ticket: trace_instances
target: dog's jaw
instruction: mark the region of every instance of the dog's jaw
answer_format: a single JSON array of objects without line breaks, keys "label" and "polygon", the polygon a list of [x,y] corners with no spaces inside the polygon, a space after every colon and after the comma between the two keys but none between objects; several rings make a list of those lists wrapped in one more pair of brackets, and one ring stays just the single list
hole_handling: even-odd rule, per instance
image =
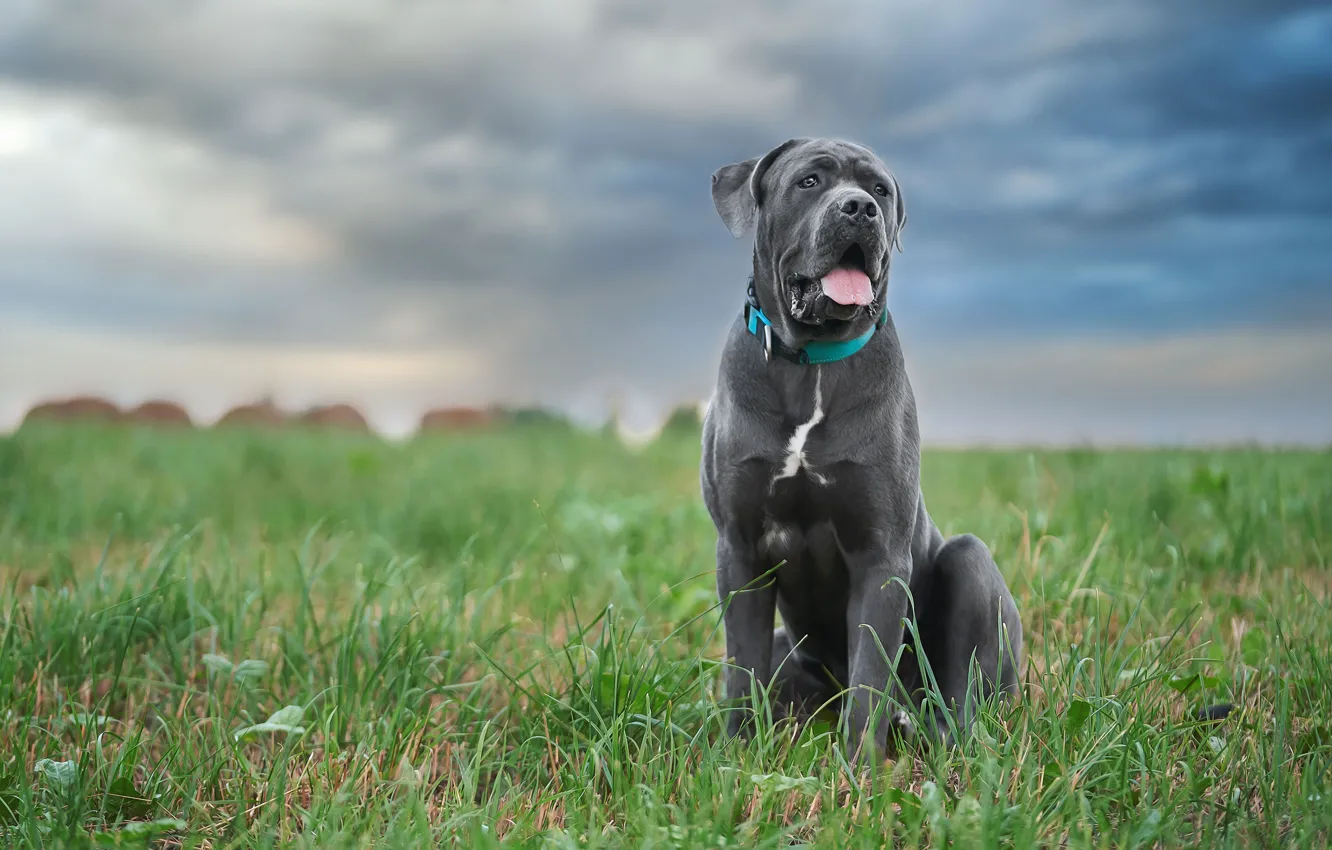
[{"label": "dog's jaw", "polygon": [[840,305],[825,293],[818,278],[805,275],[793,275],[779,286],[778,303],[796,330],[805,333],[811,338],[834,338],[856,335],[875,322],[882,312],[882,300],[880,295],[886,287],[872,280],[872,297],[867,304]]},{"label": "dog's jaw", "polygon": [[[768,258],[766,263],[760,264],[757,250],[755,266],[756,281],[769,280],[774,307],[783,312],[789,332],[809,340],[850,338],[862,333],[876,322],[882,313],[888,268],[887,253],[880,241],[871,235],[864,238],[830,244],[815,239],[816,248],[808,251],[788,251]],[[865,288],[837,286],[827,279],[839,271],[858,273]]]}]

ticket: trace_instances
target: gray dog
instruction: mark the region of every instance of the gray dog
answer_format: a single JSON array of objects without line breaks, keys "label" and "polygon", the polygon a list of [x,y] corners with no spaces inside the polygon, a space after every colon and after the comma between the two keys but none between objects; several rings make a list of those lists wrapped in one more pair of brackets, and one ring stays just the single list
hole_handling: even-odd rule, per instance
[{"label": "gray dog", "polygon": [[[840,711],[852,752],[884,754],[892,729],[906,739],[917,733],[911,715],[925,719],[923,733],[948,742],[950,728],[966,729],[981,698],[1016,692],[1022,629],[1014,601],[986,545],[970,534],[945,540],[927,512],[919,486],[919,437],[915,404],[894,326],[885,306],[891,250],[897,246],[906,214],[897,181],[873,153],[862,146],[835,140],[790,140],[763,156],[721,168],[712,176],[713,203],[734,236],[756,230],[749,301],[727,337],[716,391],[705,417],[701,479],[704,500],[718,531],[717,570],[729,664],[725,678],[731,735],[749,730],[752,685],[769,686],[779,715],[805,716],[822,705]],[[924,697],[936,685],[946,712]],[[785,626],[773,631],[777,609]]]}]

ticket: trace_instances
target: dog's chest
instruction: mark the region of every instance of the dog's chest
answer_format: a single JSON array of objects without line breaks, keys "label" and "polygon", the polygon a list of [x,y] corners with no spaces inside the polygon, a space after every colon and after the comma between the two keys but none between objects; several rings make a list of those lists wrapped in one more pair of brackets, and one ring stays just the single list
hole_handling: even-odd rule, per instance
[{"label": "dog's chest", "polygon": [[831,483],[825,470],[819,470],[814,457],[822,457],[828,442],[830,425],[821,369],[815,373],[812,392],[798,394],[788,401],[788,414],[783,417],[783,432],[785,439],[781,450],[772,468],[769,485],[774,492],[779,488],[790,491],[788,484],[797,483],[802,476],[817,485],[826,486]]},{"label": "dog's chest", "polygon": [[790,477],[782,477],[782,468],[776,467],[762,499],[763,532],[765,548],[785,556],[794,556],[801,545],[799,541],[809,538],[812,529],[824,525],[847,550],[859,549],[867,535],[875,525],[872,495],[868,491],[868,474],[865,468],[846,460],[818,465],[812,470],[803,468]]},{"label": "dog's chest", "polygon": [[828,559],[836,549],[857,549],[873,522],[868,490],[871,484],[865,467],[849,459],[838,411],[829,408],[821,379],[817,375],[807,404],[800,407],[794,416],[785,417],[780,451],[768,458],[763,497],[763,548],[776,557],[792,560],[802,554],[817,556],[819,561]]}]

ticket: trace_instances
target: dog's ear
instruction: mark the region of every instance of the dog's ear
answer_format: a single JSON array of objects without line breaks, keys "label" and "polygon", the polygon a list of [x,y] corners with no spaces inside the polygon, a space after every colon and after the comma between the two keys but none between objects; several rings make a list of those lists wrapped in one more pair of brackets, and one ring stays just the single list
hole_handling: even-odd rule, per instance
[{"label": "dog's ear", "polygon": [[895,216],[896,222],[894,232],[892,236],[892,244],[900,254],[902,250],[901,233],[905,226],[907,219],[904,201],[900,187],[895,175],[890,174],[893,184],[895,207]]},{"label": "dog's ear", "polygon": [[758,210],[762,203],[762,181],[764,176],[779,157],[802,140],[790,139],[759,158],[754,158],[720,168],[712,176],[712,195],[716,209],[733,237],[740,238],[750,231],[756,221]]}]

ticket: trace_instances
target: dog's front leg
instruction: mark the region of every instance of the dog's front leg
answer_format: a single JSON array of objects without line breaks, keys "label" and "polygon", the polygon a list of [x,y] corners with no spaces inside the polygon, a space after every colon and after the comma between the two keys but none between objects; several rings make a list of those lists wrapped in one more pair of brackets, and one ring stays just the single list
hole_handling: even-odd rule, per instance
[{"label": "dog's front leg", "polygon": [[723,613],[727,660],[724,676],[726,701],[728,710],[727,731],[732,736],[749,731],[753,720],[752,695],[757,687],[768,685],[772,672],[772,652],[776,597],[775,579],[759,569],[754,545],[743,538],[738,529],[727,527],[719,533],[717,549],[717,573],[718,595],[724,607]]},{"label": "dog's front leg", "polygon": [[884,700],[905,705],[905,697],[897,686],[894,665],[903,640],[904,620],[908,612],[907,586],[911,579],[912,563],[908,537],[904,540],[881,540],[866,550],[848,558],[850,589],[848,609],[849,689],[849,710],[847,714],[847,746],[851,753],[873,763],[886,754],[889,723],[882,706]]}]

